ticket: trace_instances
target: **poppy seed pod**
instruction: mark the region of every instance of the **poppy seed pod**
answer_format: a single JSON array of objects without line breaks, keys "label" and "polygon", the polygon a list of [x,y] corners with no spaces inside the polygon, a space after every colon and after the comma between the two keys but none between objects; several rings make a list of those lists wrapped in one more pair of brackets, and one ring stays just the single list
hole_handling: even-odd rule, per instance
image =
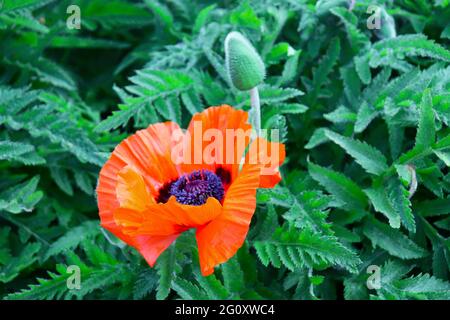
[{"label": "poppy seed pod", "polygon": [[225,39],[225,56],[227,72],[234,86],[238,89],[244,91],[249,90],[255,87],[263,81],[265,77],[265,67],[263,61],[250,42],[241,34],[237,32],[230,32]]}]

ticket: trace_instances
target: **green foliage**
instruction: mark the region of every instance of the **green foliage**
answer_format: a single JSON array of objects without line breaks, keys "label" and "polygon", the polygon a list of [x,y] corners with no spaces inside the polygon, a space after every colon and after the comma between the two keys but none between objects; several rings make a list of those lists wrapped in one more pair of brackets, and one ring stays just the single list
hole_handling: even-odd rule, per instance
[{"label": "green foliage", "polygon": [[[0,15],[0,299],[446,299],[450,299],[450,97],[449,7],[446,1],[359,1],[350,12],[347,1],[278,0],[218,1],[83,0],[73,1],[3,0]],[[245,243],[235,256],[207,277],[201,276],[194,231],[184,233],[161,256],[152,269],[136,251],[99,226],[98,210],[94,191],[99,170],[116,144],[134,132],[155,122],[174,121],[185,129],[192,115],[212,105],[228,104],[247,111],[251,108],[249,94],[236,89],[227,75],[224,47],[225,36],[235,30],[250,40],[266,66],[266,79],[259,86],[263,129],[280,129],[280,140],[286,144],[287,159],[281,169],[282,180],[276,188],[257,190],[257,208]],[[395,19],[395,34],[392,23],[382,32],[367,29],[367,7],[374,4],[384,6],[386,15]],[[67,7],[74,4],[81,8],[81,30],[66,27]],[[366,283],[371,265],[380,267],[380,288],[369,289]],[[74,268],[80,271],[80,289],[72,288]],[[257,72],[258,83],[263,73]]]},{"label": "green foliage", "polygon": [[420,258],[426,255],[426,251],[421,248],[399,231],[391,228],[387,225],[380,222],[374,219],[370,219],[363,227],[363,232],[370,240],[374,246],[378,246],[387,251],[392,255],[404,259],[411,259]]},{"label": "green foliage", "polygon": [[354,158],[356,162],[362,166],[367,172],[372,174],[379,175],[386,171],[388,169],[387,162],[386,158],[381,152],[367,144],[363,142],[344,137],[340,135],[330,131],[326,131],[325,135],[332,141],[340,146],[350,155]]},{"label": "green foliage", "polygon": [[449,283],[425,273],[414,276],[406,277],[405,276],[411,268],[402,263],[391,261],[387,261],[383,268],[388,276],[382,277],[381,284],[381,288],[377,290],[378,296],[375,297],[378,299],[436,299],[446,300],[450,299],[450,287]]},{"label": "green foliage", "polygon": [[292,271],[302,268],[312,268],[316,265],[323,265],[334,264],[342,267],[354,272],[356,265],[360,262],[356,255],[338,242],[336,238],[325,236],[319,236],[306,231],[298,233],[280,228],[275,231],[272,240],[255,242],[254,246],[262,263],[267,266],[270,262],[276,267],[284,266]]}]

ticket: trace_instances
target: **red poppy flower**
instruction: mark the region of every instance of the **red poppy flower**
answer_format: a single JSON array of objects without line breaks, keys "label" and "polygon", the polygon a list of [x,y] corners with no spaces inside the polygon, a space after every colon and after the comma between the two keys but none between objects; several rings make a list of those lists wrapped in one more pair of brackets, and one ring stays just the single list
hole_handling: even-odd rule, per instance
[{"label": "red poppy flower", "polygon": [[[99,212],[102,226],[139,251],[150,265],[154,265],[159,255],[184,231],[195,227],[201,270],[202,274],[206,276],[213,272],[215,266],[230,259],[242,245],[248,232],[249,226],[256,207],[256,191],[258,187],[274,187],[281,179],[278,169],[285,157],[284,145],[280,143],[272,143],[262,138],[255,138],[251,144],[249,135],[239,138],[238,134],[228,134],[235,132],[248,132],[252,128],[247,122],[248,116],[246,112],[224,105],[217,107],[211,107],[200,113],[194,115],[186,132],[182,131],[176,123],[170,122],[154,124],[122,141],[115,149],[101,171],[97,189]],[[204,133],[211,129],[222,136],[214,135],[215,148],[211,147],[211,141],[196,136],[196,129],[199,125]],[[184,148],[183,161],[174,161],[174,157],[181,144]]]}]

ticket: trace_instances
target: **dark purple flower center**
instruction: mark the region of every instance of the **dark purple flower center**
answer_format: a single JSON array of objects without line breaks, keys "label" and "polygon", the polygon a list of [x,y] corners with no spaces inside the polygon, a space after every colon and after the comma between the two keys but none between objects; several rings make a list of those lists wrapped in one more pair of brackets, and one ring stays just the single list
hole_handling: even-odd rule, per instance
[{"label": "dark purple flower center", "polygon": [[180,177],[171,185],[169,193],[174,196],[179,203],[190,205],[204,205],[209,197],[213,197],[220,201],[222,201],[224,194],[224,188],[221,179],[214,173],[208,170],[198,170]]}]

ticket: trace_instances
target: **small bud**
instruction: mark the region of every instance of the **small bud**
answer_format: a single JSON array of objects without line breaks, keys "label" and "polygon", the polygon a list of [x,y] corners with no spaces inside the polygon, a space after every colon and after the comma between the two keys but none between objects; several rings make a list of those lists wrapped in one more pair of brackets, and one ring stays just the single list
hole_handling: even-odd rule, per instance
[{"label": "small bud", "polygon": [[244,91],[249,90],[255,87],[263,81],[265,76],[265,67],[263,61],[250,42],[241,34],[237,32],[230,32],[225,39],[225,56],[227,72],[234,86],[238,89]]}]

